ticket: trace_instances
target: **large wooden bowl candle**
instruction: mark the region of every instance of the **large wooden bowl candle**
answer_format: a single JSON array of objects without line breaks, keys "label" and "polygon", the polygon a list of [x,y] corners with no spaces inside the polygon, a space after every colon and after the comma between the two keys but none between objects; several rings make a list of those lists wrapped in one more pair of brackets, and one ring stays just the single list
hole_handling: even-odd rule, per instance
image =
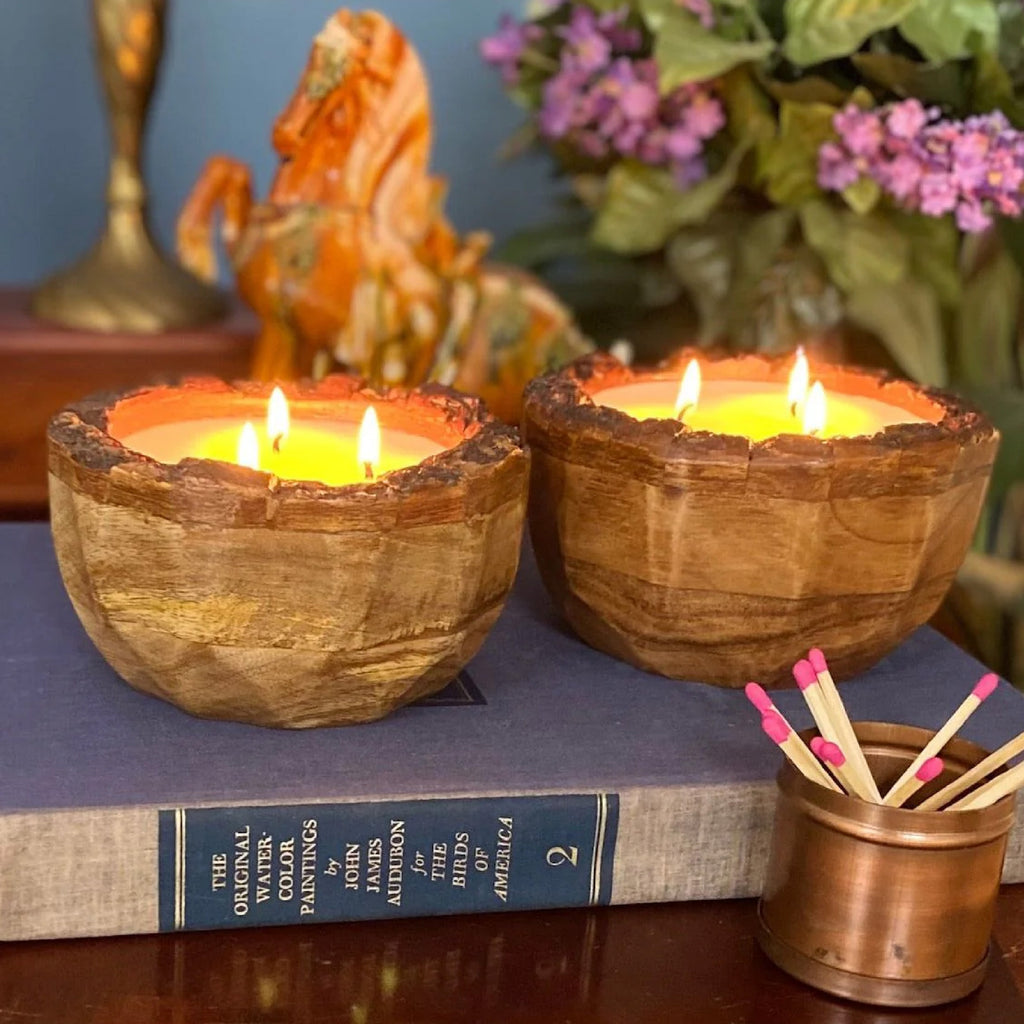
[{"label": "large wooden bowl candle", "polygon": [[588,643],[635,665],[677,678],[738,687],[754,677],[771,686],[791,682],[790,667],[813,644],[822,647],[840,677],[867,668],[931,616],[946,592],[971,540],[996,452],[999,436],[987,420],[953,396],[860,370],[818,366],[790,392],[791,359],[774,361],[758,356],[699,361],[703,385],[690,397],[679,381],[695,354],[683,352],[668,368],[634,372],[605,354],[587,357],[529,385],[525,410],[525,438],[532,450],[530,530],[545,585],[572,627]]},{"label": "large wooden bowl candle", "polygon": [[[446,685],[476,651],[502,608],[516,570],[526,499],[528,459],[514,431],[486,414],[478,400],[441,388],[375,393],[351,377],[333,376],[318,384],[288,386],[288,412],[268,406],[269,386],[201,380],[84,400],[55,416],[49,428],[51,517],[57,557],[69,595],[87,631],[110,664],[129,683],[195,714],[275,726],[301,727],[367,721]],[[370,407],[379,421],[379,452],[372,428]]]}]

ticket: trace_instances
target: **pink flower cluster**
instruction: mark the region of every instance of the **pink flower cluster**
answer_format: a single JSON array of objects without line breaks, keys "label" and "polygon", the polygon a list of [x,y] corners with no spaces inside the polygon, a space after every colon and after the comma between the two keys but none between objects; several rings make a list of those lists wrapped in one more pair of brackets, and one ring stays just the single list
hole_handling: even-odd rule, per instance
[{"label": "pink flower cluster", "polygon": [[[629,23],[629,8],[600,14],[584,4],[569,4],[567,21],[555,30],[560,43],[558,68],[543,84],[537,123],[541,135],[549,140],[566,142],[591,159],[626,157],[671,170],[681,187],[705,177],[704,142],[724,127],[725,115],[720,102],[705,84],[686,84],[661,97],[656,62],[644,53],[643,33]],[[499,34],[484,41],[481,48],[484,59],[500,68],[506,81],[518,73],[523,52],[544,33],[539,26],[503,21]]]},{"label": "pink flower cluster", "polygon": [[960,230],[976,234],[991,227],[993,216],[1018,217],[1024,207],[1024,133],[1013,128],[1000,111],[961,120],[942,119],[937,108],[925,108],[917,99],[909,99],[874,110],[863,110],[852,104],[836,114],[833,123],[840,140],[826,143],[819,149],[818,180],[824,189],[841,191],[866,175],[905,208],[935,217],[953,213]]}]

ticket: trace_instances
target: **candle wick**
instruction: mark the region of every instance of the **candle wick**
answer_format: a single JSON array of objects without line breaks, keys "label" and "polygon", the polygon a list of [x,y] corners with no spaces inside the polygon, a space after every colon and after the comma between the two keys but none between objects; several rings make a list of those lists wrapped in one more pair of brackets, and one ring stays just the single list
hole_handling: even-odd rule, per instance
[{"label": "candle wick", "polygon": [[676,419],[682,422],[686,414],[694,408],[694,403],[690,402],[685,404],[678,409],[676,415]]},{"label": "candle wick", "polygon": [[274,438],[272,442],[272,448],[275,453],[280,453],[282,441],[283,441],[283,434],[277,434]]},{"label": "candle wick", "polygon": [[800,403],[796,400],[790,403],[790,410],[791,416],[795,418],[798,416],[798,412]]},{"label": "candle wick", "polygon": [[374,472],[373,463],[369,461],[364,462],[365,479],[369,481],[373,481],[375,477]]},{"label": "candle wick", "polygon": [[820,433],[820,428],[814,428],[806,432],[808,436],[813,437],[817,437]]}]

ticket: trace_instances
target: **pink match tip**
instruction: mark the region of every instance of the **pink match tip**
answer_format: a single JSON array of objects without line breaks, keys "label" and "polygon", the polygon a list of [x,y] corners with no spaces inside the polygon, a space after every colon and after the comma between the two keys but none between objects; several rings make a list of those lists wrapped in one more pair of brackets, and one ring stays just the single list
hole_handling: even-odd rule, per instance
[{"label": "pink match tip", "polygon": [[939,757],[932,757],[924,762],[915,774],[917,779],[923,783],[930,782],[942,773],[944,766],[943,760]]},{"label": "pink match tip", "polygon": [[821,751],[826,741],[820,736],[816,736],[811,739],[809,744],[810,748],[815,755],[821,757]]},{"label": "pink match tip", "polygon": [[764,731],[776,744],[783,744],[789,736],[791,731],[790,727],[785,721],[777,712],[769,711],[762,716],[762,727]]},{"label": "pink match tip", "polygon": [[744,691],[748,699],[758,711],[765,713],[773,709],[773,702],[761,685],[755,682],[750,682],[746,686]]},{"label": "pink match tip", "polygon": [[814,648],[809,651],[807,659],[817,674],[828,672],[828,666],[824,654],[820,649]]},{"label": "pink match tip", "polygon": [[808,660],[800,660],[793,667],[793,674],[799,687],[802,691],[817,683],[817,674],[811,664]]},{"label": "pink match tip", "polygon": [[999,681],[999,677],[994,673],[988,673],[981,678],[972,690],[972,694],[980,701],[984,701],[997,688]]},{"label": "pink match tip", "polygon": [[822,760],[840,769],[846,762],[846,758],[842,750],[837,744],[831,742],[827,742],[822,745],[820,757],[821,755]]}]

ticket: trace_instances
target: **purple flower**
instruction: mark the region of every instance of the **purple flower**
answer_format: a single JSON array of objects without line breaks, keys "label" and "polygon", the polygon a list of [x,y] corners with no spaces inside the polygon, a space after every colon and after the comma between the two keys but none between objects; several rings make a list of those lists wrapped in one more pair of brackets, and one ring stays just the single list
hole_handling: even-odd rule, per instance
[{"label": "purple flower", "polygon": [[[620,9],[598,13],[589,5],[563,2],[558,8],[564,23],[545,38],[556,45],[556,66],[543,83],[536,118],[541,136],[575,147],[580,154],[594,160],[634,159],[669,170],[679,182],[693,183],[705,176],[704,143],[724,127],[726,113],[709,85],[700,83],[686,84],[663,96],[659,87],[659,68],[649,54],[637,17],[625,2]],[[509,19],[503,19],[500,32],[482,45],[485,58],[501,68],[507,82],[517,81],[524,50],[543,32],[538,25],[518,26]],[[695,14],[710,6],[709,0],[696,0]]]},{"label": "purple flower", "polygon": [[980,233],[992,226],[992,219],[983,209],[979,202],[963,201],[956,206],[956,222],[960,230],[970,233]]},{"label": "purple flower", "polygon": [[823,188],[839,192],[863,176],[872,179],[905,208],[935,217],[953,215],[960,230],[972,233],[989,229],[994,215],[1020,217],[1024,200],[1024,134],[1012,128],[1001,112],[973,116],[960,121],[942,118],[937,108],[926,108],[912,98],[868,113],[850,105],[833,118],[838,139],[821,145],[818,156],[818,182]]},{"label": "purple flower", "polygon": [[841,146],[832,142],[826,142],[819,151],[818,177],[819,184],[824,190],[841,191],[854,183],[859,175],[854,158]]},{"label": "purple flower", "polygon": [[701,140],[684,125],[670,130],[667,134],[665,142],[665,148],[667,152],[674,160],[685,161],[697,155],[701,150]]},{"label": "purple flower", "polygon": [[895,105],[888,115],[886,126],[891,135],[904,139],[910,139],[919,134],[929,119],[929,113],[917,99],[909,99],[901,103]]},{"label": "purple flower", "polygon": [[922,176],[919,188],[921,212],[929,216],[941,216],[952,211],[957,205],[959,190],[955,179],[951,174],[937,173],[927,173]]},{"label": "purple flower", "polygon": [[920,163],[908,154],[901,153],[892,160],[885,169],[885,176],[883,186],[897,198],[903,200],[913,195],[919,185],[922,175],[922,168]]},{"label": "purple flower", "polygon": [[708,93],[696,93],[683,114],[683,119],[688,129],[701,139],[707,139],[716,134],[725,125],[725,115],[721,104]]},{"label": "purple flower", "polygon": [[482,57],[487,62],[499,68],[505,85],[514,85],[518,81],[519,71],[519,62],[528,45],[543,36],[543,30],[538,26],[527,23],[520,26],[510,15],[505,14],[500,19],[498,32],[481,40],[479,49]]},{"label": "purple flower", "polygon": [[563,57],[563,66],[590,73],[599,70],[607,65],[612,55],[612,44],[598,24],[598,18],[590,8],[582,6],[576,6],[567,25],[558,30],[558,34],[566,41],[567,48]]},{"label": "purple flower", "polygon": [[849,104],[846,108],[835,115],[833,121],[834,127],[843,139],[848,150],[855,155],[872,156],[880,149],[883,139],[883,131],[880,119],[874,112],[862,110],[854,104]]}]

